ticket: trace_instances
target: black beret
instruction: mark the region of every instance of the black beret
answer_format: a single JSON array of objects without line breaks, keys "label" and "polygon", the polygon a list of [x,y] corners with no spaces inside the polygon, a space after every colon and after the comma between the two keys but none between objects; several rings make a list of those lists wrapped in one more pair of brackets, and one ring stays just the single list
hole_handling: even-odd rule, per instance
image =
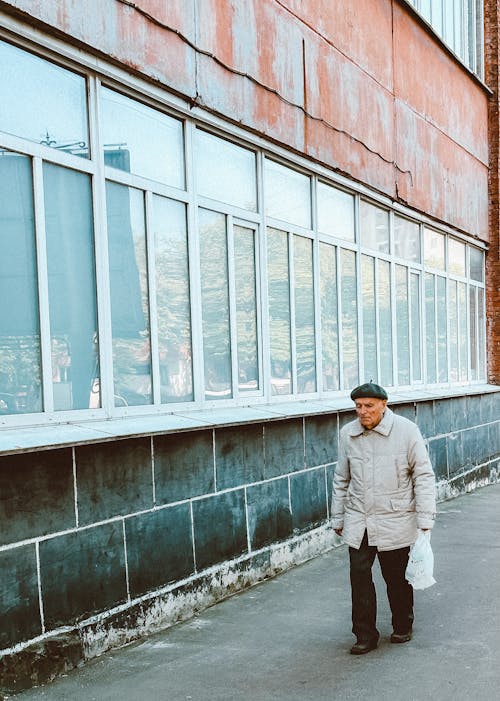
[{"label": "black beret", "polygon": [[353,389],[350,396],[353,401],[360,398],[374,398],[386,400],[389,398],[385,389],[379,385],[375,383],[370,382],[361,385]]}]

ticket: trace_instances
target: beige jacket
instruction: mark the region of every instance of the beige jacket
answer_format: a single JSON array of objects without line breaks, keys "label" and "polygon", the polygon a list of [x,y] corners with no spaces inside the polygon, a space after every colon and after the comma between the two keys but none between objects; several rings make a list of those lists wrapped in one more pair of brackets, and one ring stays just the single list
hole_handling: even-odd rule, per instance
[{"label": "beige jacket", "polygon": [[343,528],[342,536],[345,543],[354,548],[359,549],[366,528],[368,535],[368,542],[380,550],[390,550],[405,547],[414,543],[417,536],[417,528],[430,529],[434,523],[436,507],[435,500],[435,479],[424,441],[416,424],[394,413],[387,407],[381,422],[372,430],[364,429],[358,419],[344,426],[340,433],[339,458],[333,481],[332,516],[333,529]]}]

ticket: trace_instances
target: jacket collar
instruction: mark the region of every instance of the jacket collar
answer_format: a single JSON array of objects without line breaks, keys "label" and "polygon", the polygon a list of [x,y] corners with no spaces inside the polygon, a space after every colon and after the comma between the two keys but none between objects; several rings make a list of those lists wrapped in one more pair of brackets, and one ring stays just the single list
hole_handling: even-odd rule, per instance
[{"label": "jacket collar", "polygon": [[[371,430],[385,436],[388,436],[392,429],[394,421],[394,414],[387,406],[383,416],[383,417],[379,424]],[[361,435],[367,430],[363,427],[358,418],[357,418],[349,425],[348,434],[353,437]]]}]

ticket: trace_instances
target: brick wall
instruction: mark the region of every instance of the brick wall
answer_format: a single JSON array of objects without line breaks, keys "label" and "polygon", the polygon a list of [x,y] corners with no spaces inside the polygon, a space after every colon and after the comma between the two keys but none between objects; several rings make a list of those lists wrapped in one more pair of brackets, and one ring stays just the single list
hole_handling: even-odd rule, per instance
[{"label": "brick wall", "polygon": [[[180,433],[150,436],[0,457],[0,651],[0,689],[11,691],[51,677],[111,647],[170,624],[231,593],[326,550],[332,543],[332,532],[328,527],[329,503],[340,428],[354,416],[350,411]],[[438,495],[443,499],[498,479],[500,471],[500,392],[394,405],[393,410],[417,422],[426,440],[438,480]],[[23,649],[11,649],[20,642]]]},{"label": "brick wall", "polygon": [[499,181],[500,165],[499,136],[500,116],[499,111],[500,83],[499,66],[500,2],[496,0],[485,0],[484,6],[485,14],[485,79],[488,86],[493,92],[489,104],[489,140],[490,162],[489,189],[489,235],[490,247],[486,261],[488,365],[488,378],[490,382],[500,384],[500,250],[499,241],[500,219],[500,200]]}]

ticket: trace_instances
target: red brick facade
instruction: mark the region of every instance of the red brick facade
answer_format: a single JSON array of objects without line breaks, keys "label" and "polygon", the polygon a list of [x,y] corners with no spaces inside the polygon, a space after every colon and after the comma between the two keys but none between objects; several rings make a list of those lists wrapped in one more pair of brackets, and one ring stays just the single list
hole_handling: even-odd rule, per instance
[{"label": "red brick facade", "polygon": [[489,139],[490,161],[489,196],[489,234],[490,248],[486,259],[487,311],[487,320],[488,378],[491,383],[500,384],[500,250],[499,241],[500,219],[500,181],[499,116],[500,84],[499,61],[500,33],[499,21],[500,17],[500,0],[485,0],[485,79],[492,92],[489,109]]}]

